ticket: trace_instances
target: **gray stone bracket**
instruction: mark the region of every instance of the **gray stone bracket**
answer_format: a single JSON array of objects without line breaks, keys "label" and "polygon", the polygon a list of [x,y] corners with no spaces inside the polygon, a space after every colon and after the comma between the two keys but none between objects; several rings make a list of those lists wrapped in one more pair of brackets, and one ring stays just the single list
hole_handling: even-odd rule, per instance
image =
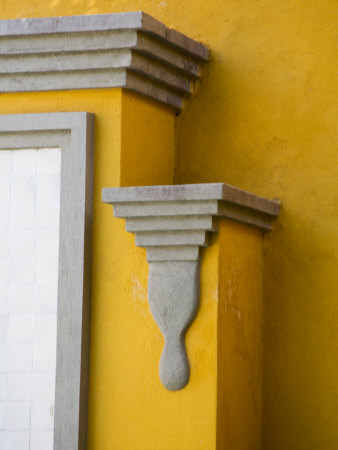
[{"label": "gray stone bracket", "polygon": [[146,248],[149,265],[148,296],[151,311],[165,341],[160,363],[159,373],[162,384],[169,390],[180,390],[188,383],[190,371],[184,343],[185,334],[196,314],[199,302],[199,248],[208,246],[208,234],[217,231],[215,218],[227,218],[259,229],[263,231],[271,229],[272,223],[279,213],[279,202],[265,199],[223,183],[209,184],[115,188],[104,188],[102,194],[103,202],[114,206],[114,216],[126,219],[126,230],[135,233],[135,245]]},{"label": "gray stone bracket", "polygon": [[146,96],[180,111],[183,107],[183,99],[192,93],[194,81],[201,76],[201,64],[209,59],[208,49],[200,43],[168,27],[142,12],[128,12],[124,13],[44,18],[0,20],[0,92],[19,92],[122,87]]}]

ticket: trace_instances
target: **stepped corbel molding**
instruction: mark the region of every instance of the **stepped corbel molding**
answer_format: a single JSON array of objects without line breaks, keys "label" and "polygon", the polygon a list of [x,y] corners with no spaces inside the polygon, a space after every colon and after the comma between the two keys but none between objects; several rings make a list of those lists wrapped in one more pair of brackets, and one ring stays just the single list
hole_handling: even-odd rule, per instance
[{"label": "stepped corbel molding", "polygon": [[224,218],[257,228],[263,231],[271,229],[272,223],[279,213],[279,202],[265,199],[223,183],[211,184],[109,188],[103,189],[103,202],[113,205],[115,217],[126,219],[126,230],[135,234],[135,244],[146,248],[149,265],[148,294],[149,305],[154,318],[163,335],[165,342],[160,362],[159,373],[162,384],[169,390],[180,390],[188,383],[190,374],[189,365],[184,343],[185,333],[195,316],[199,302],[199,248],[208,246],[209,233],[217,232],[217,219]]},{"label": "stepped corbel molding", "polygon": [[201,75],[201,65],[209,59],[209,53],[206,46],[170,28],[143,12],[129,12],[125,13],[7,20],[0,20],[0,93],[11,92],[112,88],[125,88],[167,105],[179,112],[183,107],[183,99],[191,95],[194,83]]}]

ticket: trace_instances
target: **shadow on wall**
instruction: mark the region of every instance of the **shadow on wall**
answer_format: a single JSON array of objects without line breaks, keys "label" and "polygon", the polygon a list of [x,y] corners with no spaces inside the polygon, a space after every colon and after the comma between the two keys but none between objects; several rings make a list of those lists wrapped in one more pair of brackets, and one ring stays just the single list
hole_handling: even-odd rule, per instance
[{"label": "shadow on wall", "polygon": [[266,237],[265,243],[264,288],[264,396],[265,448],[270,448],[278,435],[283,435],[283,442],[281,448],[295,448],[294,439],[295,434],[304,435],[313,443],[313,448],[332,448],[332,439],[338,442],[337,415],[328,415],[327,411],[337,410],[338,398],[338,389],[335,381],[338,368],[338,361],[332,357],[337,351],[336,325],[338,317],[334,288],[336,281],[334,258],[331,246],[332,233],[326,235],[325,224],[320,219],[294,212],[286,204],[281,210],[281,215],[272,233]]}]

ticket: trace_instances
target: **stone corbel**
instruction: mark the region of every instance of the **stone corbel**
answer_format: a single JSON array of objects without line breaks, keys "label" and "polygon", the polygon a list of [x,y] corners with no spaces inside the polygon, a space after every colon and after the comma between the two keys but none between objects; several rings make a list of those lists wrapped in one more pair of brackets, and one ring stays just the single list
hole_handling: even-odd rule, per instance
[{"label": "stone corbel", "polygon": [[194,83],[201,75],[201,65],[209,59],[209,51],[204,45],[175,30],[169,28],[150,16],[140,11],[122,13],[75,16],[4,20],[0,21],[0,92],[27,92],[60,90],[115,88],[124,88],[152,99],[180,112],[183,108],[184,99],[191,95]]},{"label": "stone corbel", "polygon": [[279,214],[279,202],[268,200],[243,191],[226,184],[212,184],[110,188],[103,189],[103,202],[113,205],[115,217],[126,218],[126,231],[135,233],[136,245],[147,249],[147,259],[149,263],[148,296],[150,308],[154,318],[163,335],[165,342],[160,362],[159,373],[162,384],[169,390],[173,391],[182,389],[189,382],[190,370],[184,342],[186,331],[194,318],[199,304],[199,248],[208,246],[208,234],[217,231],[215,217],[233,220],[264,230],[270,229],[274,218]]}]

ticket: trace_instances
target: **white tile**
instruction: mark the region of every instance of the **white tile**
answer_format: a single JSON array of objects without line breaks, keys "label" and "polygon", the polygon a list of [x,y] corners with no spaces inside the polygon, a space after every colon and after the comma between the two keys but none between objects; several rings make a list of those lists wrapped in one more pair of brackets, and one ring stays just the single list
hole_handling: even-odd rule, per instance
[{"label": "white tile", "polygon": [[52,430],[54,426],[54,406],[53,402],[49,401],[50,402],[32,402],[31,413],[31,430]]},{"label": "white tile", "polygon": [[35,195],[36,187],[35,176],[31,175],[16,175],[12,177],[11,190],[11,202],[35,202]]},{"label": "white tile", "polygon": [[9,273],[9,259],[7,258],[0,258],[0,286],[6,286],[8,285]]},{"label": "white tile", "polygon": [[37,202],[36,207],[36,224],[37,228],[46,228],[50,229],[52,228],[56,229],[59,227],[60,211],[59,202]]},{"label": "white tile", "polygon": [[35,297],[34,301],[35,309],[35,313],[42,314],[57,314],[57,285],[53,286],[36,286],[35,291]]},{"label": "white tile", "polygon": [[[10,198],[10,177],[6,176],[0,176],[0,202],[7,203],[9,202]],[[1,154],[1,150],[0,152]]]},{"label": "white tile", "polygon": [[21,149],[13,151],[12,160],[12,174],[35,174],[36,170],[36,159],[37,149]]},{"label": "white tile", "polygon": [[9,176],[11,171],[11,166],[12,152],[9,150],[0,150],[0,176],[4,176],[5,175]]},{"label": "white tile", "polygon": [[35,401],[49,401],[53,402],[55,395],[55,373],[32,373],[31,394],[31,399]]},{"label": "white tile", "polygon": [[7,397],[7,378],[6,374],[0,374],[0,401],[2,401],[6,399]]},{"label": "white tile", "polygon": [[0,401],[0,429],[3,430],[5,429],[5,406],[6,406],[5,402]]},{"label": "white tile", "polygon": [[4,434],[4,450],[29,450],[29,432],[27,431],[5,431]]},{"label": "white tile", "polygon": [[31,373],[8,373],[7,376],[7,400],[14,401],[27,401],[31,399],[31,377],[32,377]]},{"label": "white tile", "polygon": [[35,342],[40,343],[56,342],[56,324],[57,320],[55,315],[35,315],[35,324],[34,328]]},{"label": "white tile", "polygon": [[60,173],[61,167],[61,148],[47,148],[45,149],[39,149],[37,153],[37,172],[41,174],[54,173]]},{"label": "white tile", "polygon": [[[37,342],[34,346],[34,358],[33,363],[34,371],[55,371],[56,363],[56,343],[43,344],[38,344]],[[1,350],[1,345],[0,348]]]},{"label": "white tile", "polygon": [[[7,258],[9,254],[9,230],[8,226],[4,226],[0,224],[0,257],[3,258]],[[1,154],[1,150],[0,152]]]},{"label": "white tile", "polygon": [[6,315],[2,316],[0,316],[0,342],[1,344],[5,344],[7,340],[8,321],[8,316]]},{"label": "white tile", "polygon": [[16,286],[10,286],[8,289],[8,309],[9,313],[20,313],[24,314],[33,312],[34,306],[34,286],[26,286],[18,285]]},{"label": "white tile", "polygon": [[9,314],[8,337],[8,343],[33,342],[34,327],[33,329],[34,323],[34,314]]},{"label": "white tile", "polygon": [[9,217],[10,205],[9,201],[7,202],[0,202],[0,225],[3,226],[8,226],[9,224]]},{"label": "white tile", "polygon": [[38,175],[37,180],[37,201],[54,201],[59,200],[60,196],[60,174],[41,174],[43,175]]},{"label": "white tile", "polygon": [[10,225],[12,230],[19,229],[30,229],[34,228],[35,224],[35,212],[36,206],[35,202],[20,202],[11,204],[10,219]]},{"label": "white tile", "polygon": [[[58,260],[60,207],[60,177],[61,149],[50,149],[36,150],[18,150],[0,154],[0,401],[5,402],[4,426],[0,432],[0,450],[53,450],[54,401],[55,391],[57,288],[58,274]],[[34,430],[29,436],[31,425]]]},{"label": "white tile", "polygon": [[[8,372],[27,372],[32,369],[33,357],[33,344],[28,344],[8,344],[6,347],[6,364]],[[1,354],[1,347],[0,352]]]},{"label": "white tile", "polygon": [[10,276],[9,274],[10,284],[14,285],[19,284],[34,284],[35,271],[34,262],[34,257],[21,257],[17,256],[19,257],[14,257],[10,258]]},{"label": "white tile", "polygon": [[8,312],[8,287],[4,285],[0,285],[0,315],[6,315]]},{"label": "white tile", "polygon": [[7,345],[4,344],[0,344],[0,372],[6,372],[7,370]]},{"label": "white tile", "polygon": [[51,230],[40,230],[36,232],[36,257],[54,256],[58,256],[59,252],[59,229],[53,229]]},{"label": "white tile", "polygon": [[58,256],[52,257],[45,257],[36,259],[36,285],[56,285],[58,278]]},{"label": "white tile", "polygon": [[7,401],[5,407],[5,416],[4,425],[6,430],[28,430],[30,426],[30,402],[15,402]]},{"label": "white tile", "polygon": [[53,450],[53,431],[31,431],[30,436],[30,450]]},{"label": "white tile", "polygon": [[35,245],[34,247],[35,239],[35,235],[33,231],[10,231],[9,256],[20,256],[25,257],[34,255]]}]

